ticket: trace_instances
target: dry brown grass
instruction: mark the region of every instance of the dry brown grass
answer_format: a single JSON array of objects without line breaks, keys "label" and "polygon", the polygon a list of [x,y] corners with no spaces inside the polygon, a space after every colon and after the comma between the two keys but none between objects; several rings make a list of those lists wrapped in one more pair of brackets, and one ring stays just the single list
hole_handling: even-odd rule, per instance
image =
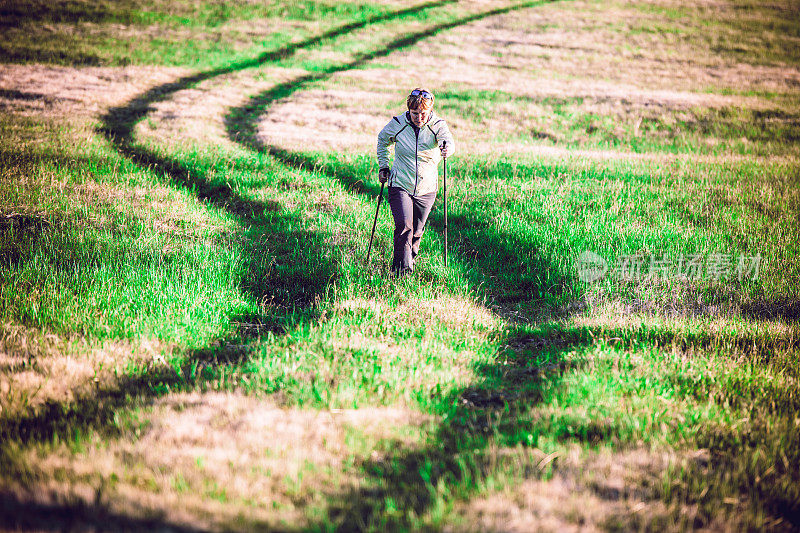
[{"label": "dry brown grass", "polygon": [[279,84],[296,78],[307,73],[303,70],[288,68],[274,68],[264,67],[257,70],[240,71],[212,78],[193,87],[177,91],[166,100],[154,103],[145,120],[138,124],[135,133],[137,139],[145,143],[157,146],[159,150],[170,150],[183,147],[209,146],[224,147],[231,150],[241,150],[241,146],[236,141],[229,138],[224,119],[232,109],[246,104],[250,98]]},{"label": "dry brown grass", "polygon": [[[354,70],[335,74],[322,89],[305,90],[271,106],[260,119],[259,137],[264,143],[290,149],[329,149],[359,153],[374,153],[375,134],[394,114],[402,112],[404,91],[409,84],[441,89],[504,91],[535,102],[545,99],[580,99],[579,112],[613,117],[620,126],[636,124],[643,117],[669,117],[673,121],[691,119],[691,110],[735,108],[792,112],[794,101],[740,94],[749,91],[791,94],[800,81],[800,69],[793,65],[761,65],[738,62],[710,51],[705,44],[680,33],[631,31],[660,24],[658,14],[644,12],[633,5],[573,1],[567,9],[560,5],[548,5],[484,19],[425,41],[425,46],[396,52],[378,61],[395,65],[395,70]],[[577,150],[543,145],[535,139],[529,141],[497,142],[497,137],[522,137],[540,130],[550,111],[546,106],[509,102],[494,107],[491,116],[479,124],[456,114],[446,116],[456,134],[461,152],[479,155],[510,153],[559,158],[570,156],[593,159],[625,158],[664,161],[698,156],[663,154],[638,154],[617,150]],[[686,7],[688,19],[674,23],[689,36],[704,33],[692,17],[692,6]],[[749,156],[699,156],[705,162],[742,161]]]},{"label": "dry brown grass", "polygon": [[273,106],[259,123],[259,137],[265,144],[279,146],[290,149],[300,147],[309,147],[309,132],[314,132],[312,144],[319,150],[346,150],[355,153],[371,153],[375,151],[376,135],[392,116],[384,111],[389,102],[396,98],[392,95],[367,89],[359,90],[346,90],[342,89],[322,90],[303,91],[296,97]]},{"label": "dry brown grass", "polygon": [[476,328],[488,331],[498,328],[501,322],[499,318],[486,308],[466,298],[443,295],[433,299],[425,299],[412,296],[403,298],[399,306],[393,309],[389,309],[378,301],[358,299],[345,300],[337,304],[337,308],[348,312],[368,310],[394,321],[406,322],[406,321],[423,323],[440,322],[450,329],[459,329],[472,330]]},{"label": "dry brown grass", "polygon": [[121,104],[153,86],[168,82],[187,73],[187,69],[141,66],[114,68],[88,67],[80,68],[34,65],[0,64],[0,89],[13,92],[0,92],[0,103],[6,112],[43,116],[51,120],[62,118],[97,118],[111,106]]},{"label": "dry brown grass", "polygon": [[[408,84],[405,72],[388,71],[381,74],[382,84],[375,83],[371,71],[349,71],[334,76],[329,83],[330,89],[305,91],[273,105],[259,120],[258,135],[261,143],[291,150],[332,150],[361,154],[375,152],[375,135],[393,115],[403,112],[403,87]],[[540,80],[530,82],[489,69],[485,72],[474,72],[462,65],[457,80],[441,76],[434,80],[421,79],[420,84],[434,87],[457,86],[462,90],[500,90],[532,99],[561,98],[581,98],[581,112],[616,116],[621,124],[634,123],[643,115],[661,114],[678,117],[696,107],[712,109],[740,105],[752,109],[764,109],[772,105],[757,97],[729,96],[620,86],[617,82]],[[550,112],[544,107],[513,102],[494,107],[491,118],[481,124],[457,115],[444,114],[456,136],[459,152],[483,157],[504,154],[523,154],[560,159],[566,157],[591,160],[622,159],[655,161],[692,160],[710,163],[751,160],[791,160],[790,156],[755,157],[734,154],[716,155],[637,153],[619,150],[580,149],[544,145],[536,141],[496,141],[497,136],[523,136],[540,128],[542,118]],[[352,97],[353,89],[345,90],[342,86],[358,87],[356,99]],[[386,93],[386,85],[400,88]]]},{"label": "dry brown grass", "polygon": [[357,487],[359,482],[352,468],[352,461],[367,460],[378,441],[392,439],[411,449],[419,439],[419,427],[429,422],[429,418],[401,408],[377,408],[324,411],[280,408],[270,401],[231,393],[193,393],[167,396],[156,403],[151,412],[145,413],[135,439],[95,440],[78,454],[62,446],[41,460],[34,450],[23,452],[20,460],[30,466],[25,478],[8,488],[28,503],[83,502],[103,506],[100,512],[134,519],[160,515],[162,523],[219,530],[236,523],[309,525],[309,508],[326,509],[326,495],[337,495],[347,487]]},{"label": "dry brown grass", "polygon": [[163,364],[165,359],[175,348],[174,343],[165,343],[156,339],[110,340],[97,343],[88,343],[78,335],[68,338],[17,324],[6,323],[0,326],[0,401],[0,410],[6,415],[25,414],[48,402],[55,402],[68,405],[78,398],[93,394],[98,387],[113,386],[116,380],[114,376],[121,373],[127,364],[134,363],[141,365]]},{"label": "dry brown grass", "polygon": [[[627,2],[608,3],[578,1],[571,3],[568,9],[556,3],[476,22],[462,36],[448,35],[449,39],[438,52],[446,54],[460,48],[459,59],[470,65],[494,67],[498,74],[510,74],[520,71],[527,82],[551,82],[553,78],[570,81],[599,81],[600,85],[615,85],[618,91],[633,89],[689,92],[714,87],[727,87],[738,90],[755,89],[777,91],[792,91],[800,74],[796,66],[784,65],[771,67],[737,62],[710,49],[705,42],[698,42],[697,38],[706,36],[707,32],[693,6],[679,3],[686,16],[669,22],[657,12],[648,13]],[[653,2],[665,8],[676,6],[675,2]],[[414,54],[408,59],[423,60],[424,55]],[[661,26],[680,32],[660,31]],[[704,16],[712,21],[716,18],[713,14]]]},{"label": "dry brown grass", "polygon": [[[528,480],[517,486],[510,486],[486,497],[477,498],[460,506],[459,514],[465,525],[446,529],[450,531],[496,531],[513,532],[546,531],[550,532],[573,531],[638,530],[649,526],[660,530],[681,531],[691,528],[697,511],[691,507],[670,510],[659,500],[658,493],[663,473],[669,467],[691,462],[708,463],[708,451],[701,450],[681,455],[672,452],[641,449],[612,453],[606,451],[583,453],[577,447],[564,455],[556,454],[525,458],[544,467],[554,460],[558,462],[558,468],[552,478],[544,480]],[[705,530],[727,530],[730,526],[718,523]]]}]

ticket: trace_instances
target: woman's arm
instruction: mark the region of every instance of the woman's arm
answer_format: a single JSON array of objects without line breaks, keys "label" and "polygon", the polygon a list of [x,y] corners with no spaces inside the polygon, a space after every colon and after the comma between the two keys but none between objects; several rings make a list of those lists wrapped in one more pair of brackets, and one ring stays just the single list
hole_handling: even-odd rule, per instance
[{"label": "woman's arm", "polygon": [[440,149],[442,149],[443,143],[446,142],[446,154],[444,149],[441,156],[446,157],[452,156],[455,150],[455,144],[453,136],[446,122],[443,119],[439,124],[439,130],[436,135]]},{"label": "woman's arm", "polygon": [[379,169],[386,169],[390,168],[389,159],[389,145],[395,143],[396,128],[397,122],[393,117],[379,133],[377,139],[377,154]]}]

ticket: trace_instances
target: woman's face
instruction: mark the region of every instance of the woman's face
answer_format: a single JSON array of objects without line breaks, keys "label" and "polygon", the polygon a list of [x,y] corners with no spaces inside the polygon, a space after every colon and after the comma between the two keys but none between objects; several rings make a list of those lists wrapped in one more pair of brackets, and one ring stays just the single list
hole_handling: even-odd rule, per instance
[{"label": "woman's face", "polygon": [[431,115],[431,109],[426,109],[418,108],[416,109],[410,109],[409,112],[411,120],[414,125],[418,127],[422,127],[429,119]]}]

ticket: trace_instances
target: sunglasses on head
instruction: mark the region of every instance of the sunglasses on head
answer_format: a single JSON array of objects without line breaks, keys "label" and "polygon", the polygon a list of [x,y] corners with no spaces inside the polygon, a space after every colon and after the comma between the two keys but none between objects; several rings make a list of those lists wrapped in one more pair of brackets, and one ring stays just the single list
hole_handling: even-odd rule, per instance
[{"label": "sunglasses on head", "polygon": [[425,99],[429,99],[427,100],[433,99],[433,95],[427,91],[415,89],[410,94],[410,96],[420,96],[420,95]]}]

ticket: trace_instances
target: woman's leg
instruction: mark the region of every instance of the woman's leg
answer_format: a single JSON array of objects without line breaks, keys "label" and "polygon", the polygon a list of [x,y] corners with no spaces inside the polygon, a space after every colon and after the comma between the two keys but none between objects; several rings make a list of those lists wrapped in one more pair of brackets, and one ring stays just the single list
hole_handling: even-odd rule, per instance
[{"label": "woman's leg", "polygon": [[391,269],[393,273],[402,273],[413,270],[413,259],[411,251],[414,209],[411,197],[403,188],[389,186],[388,191],[388,199],[395,225],[394,236],[393,258]]},{"label": "woman's leg", "polygon": [[411,241],[411,249],[412,263],[419,251],[422,236],[424,232],[427,219],[433,206],[437,193],[433,192],[421,196],[413,197],[414,210],[413,223],[413,237]]}]

